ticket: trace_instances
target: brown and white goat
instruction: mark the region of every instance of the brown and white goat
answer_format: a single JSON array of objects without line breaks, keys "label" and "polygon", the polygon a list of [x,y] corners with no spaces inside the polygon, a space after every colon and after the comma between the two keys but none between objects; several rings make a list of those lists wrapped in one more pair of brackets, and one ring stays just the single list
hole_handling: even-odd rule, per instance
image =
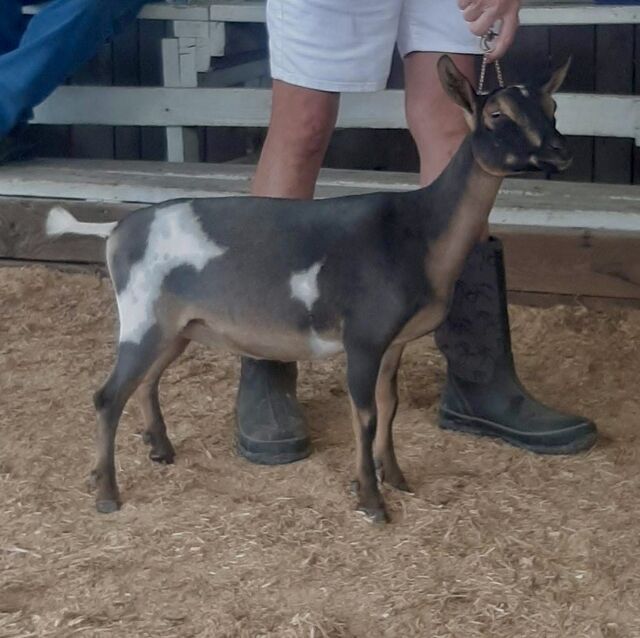
[{"label": "brown and white goat", "polygon": [[136,211],[117,224],[81,224],[60,208],[52,210],[47,223],[50,235],[72,232],[107,236],[107,260],[117,299],[120,327],[117,359],[111,375],[94,397],[98,416],[97,463],[94,472],[97,511],[112,512],[121,506],[115,472],[114,450],[117,425],[128,398],[137,390],[141,403],[152,460],[170,462],[175,458],[159,406],[158,387],[161,374],[192,340],[250,357],[286,361],[321,358],[345,351],[356,444],[356,474],[357,508],[376,522],[388,518],[376,478],[377,466],[384,481],[404,491],[408,487],[396,460],[392,439],[392,424],[397,405],[396,375],[405,344],[434,330],[445,318],[454,286],[469,253],[482,234],[504,175],[530,170],[563,169],[571,162],[565,141],[555,128],[553,93],[564,79],[568,64],[554,73],[544,86],[510,86],[479,96],[446,55],[438,63],[440,78],[448,94],[463,110],[471,131],[441,176],[432,185],[412,192],[386,192],[311,201],[242,197],[173,200]]}]

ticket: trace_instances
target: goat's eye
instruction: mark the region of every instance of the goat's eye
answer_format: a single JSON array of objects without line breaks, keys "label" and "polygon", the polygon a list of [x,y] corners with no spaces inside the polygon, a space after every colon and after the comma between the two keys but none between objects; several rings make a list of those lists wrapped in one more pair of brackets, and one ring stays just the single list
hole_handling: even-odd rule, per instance
[{"label": "goat's eye", "polygon": [[496,111],[491,113],[491,118],[493,119],[497,119],[501,117],[502,115],[503,114],[499,111]]}]

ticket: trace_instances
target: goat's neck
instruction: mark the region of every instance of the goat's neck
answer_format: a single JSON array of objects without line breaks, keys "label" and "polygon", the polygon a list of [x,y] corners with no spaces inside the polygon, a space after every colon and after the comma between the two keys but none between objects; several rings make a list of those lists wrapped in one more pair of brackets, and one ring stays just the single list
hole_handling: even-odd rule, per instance
[{"label": "goat's neck", "polygon": [[503,178],[489,173],[478,163],[473,154],[470,135],[468,136],[441,175],[433,184],[419,191],[425,223],[430,229],[427,233],[429,248],[426,266],[428,274],[434,284],[438,281],[442,283],[441,292],[445,293],[450,281],[457,279],[463,267],[466,257],[485,232],[487,222]]},{"label": "goat's neck", "polygon": [[[460,147],[440,176],[431,185],[419,190],[420,196],[426,205],[422,208],[428,214],[436,217],[443,231],[454,221],[469,230],[476,228],[481,231],[485,225],[494,203],[503,178],[489,173],[475,159],[472,148],[471,136],[466,136]],[[428,224],[433,223],[425,219]]]}]

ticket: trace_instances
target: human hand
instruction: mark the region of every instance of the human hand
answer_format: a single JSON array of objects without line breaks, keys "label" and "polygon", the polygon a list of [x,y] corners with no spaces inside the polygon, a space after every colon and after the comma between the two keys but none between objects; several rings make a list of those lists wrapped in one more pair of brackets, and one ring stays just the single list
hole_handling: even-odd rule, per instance
[{"label": "human hand", "polygon": [[487,60],[492,63],[504,55],[512,43],[519,24],[518,12],[521,4],[521,0],[458,0],[458,6],[463,12],[464,19],[469,23],[469,27],[472,33],[478,36],[484,36],[498,20],[502,22],[499,35],[493,40],[491,49],[487,54]]}]

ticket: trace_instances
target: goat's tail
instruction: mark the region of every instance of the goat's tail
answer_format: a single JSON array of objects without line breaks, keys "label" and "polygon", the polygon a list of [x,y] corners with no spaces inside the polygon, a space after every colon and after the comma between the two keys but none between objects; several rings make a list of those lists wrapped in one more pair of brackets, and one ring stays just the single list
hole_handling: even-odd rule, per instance
[{"label": "goat's tail", "polygon": [[117,222],[94,223],[79,221],[67,210],[59,206],[56,206],[48,212],[46,223],[46,234],[50,236],[57,236],[65,234],[87,235],[107,238],[111,233],[117,224]]}]

